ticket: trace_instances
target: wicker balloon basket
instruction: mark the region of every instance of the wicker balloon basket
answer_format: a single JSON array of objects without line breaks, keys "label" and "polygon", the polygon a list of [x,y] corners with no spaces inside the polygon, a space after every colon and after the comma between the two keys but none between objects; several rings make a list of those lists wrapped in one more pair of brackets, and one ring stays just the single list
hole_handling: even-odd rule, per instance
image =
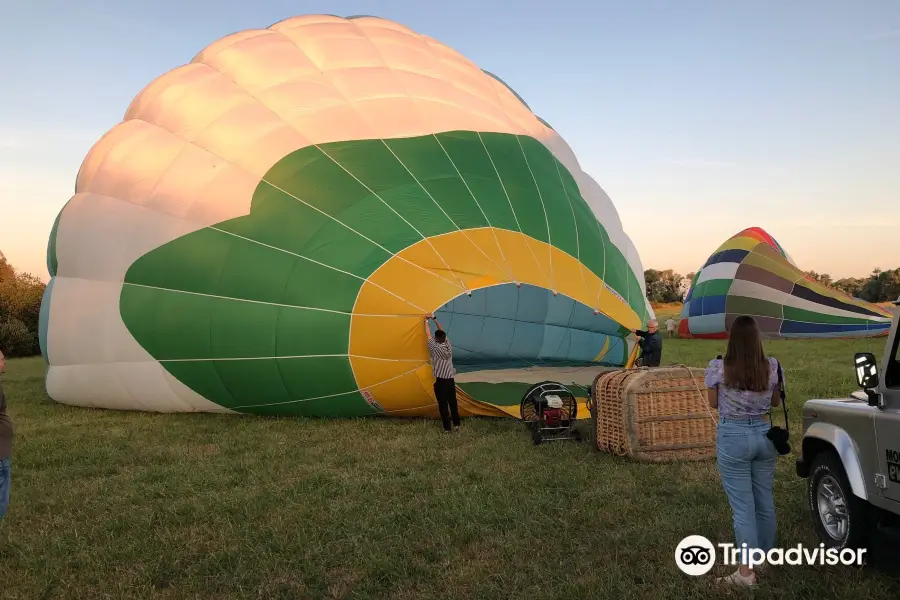
[{"label": "wicker balloon basket", "polygon": [[594,381],[590,402],[595,446],[597,450],[646,462],[695,461],[707,460],[715,457],[716,435],[718,420],[717,411],[709,407],[704,379],[704,370],[677,365],[664,367],[615,370],[602,373]]}]

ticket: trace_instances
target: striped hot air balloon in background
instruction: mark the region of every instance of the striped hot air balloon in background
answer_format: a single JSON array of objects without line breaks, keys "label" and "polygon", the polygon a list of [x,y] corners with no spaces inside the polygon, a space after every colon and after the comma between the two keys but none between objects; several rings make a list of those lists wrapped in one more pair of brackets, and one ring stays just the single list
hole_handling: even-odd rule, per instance
[{"label": "striped hot air balloon in background", "polygon": [[776,240],[761,228],[753,227],[744,230],[729,239],[714,252],[695,276],[682,308],[679,332],[680,337],[727,338],[731,324],[738,315],[750,315],[755,318],[765,338],[811,338],[866,337],[886,335],[891,325],[891,313],[878,306],[852,297],[842,292],[816,282],[800,269]]}]

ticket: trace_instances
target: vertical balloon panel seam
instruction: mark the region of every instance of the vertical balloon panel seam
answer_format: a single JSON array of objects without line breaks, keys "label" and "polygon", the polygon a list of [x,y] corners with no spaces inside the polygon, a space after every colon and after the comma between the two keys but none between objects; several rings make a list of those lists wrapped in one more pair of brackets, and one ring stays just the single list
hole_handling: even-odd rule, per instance
[{"label": "vertical balloon panel seam", "polygon": [[309,204],[301,199],[271,183],[263,179],[267,184],[280,191],[331,219],[367,241],[368,241],[394,258],[403,261],[420,270],[431,275],[439,278],[452,284],[452,283],[427,269],[400,256],[400,253],[395,253],[361,233],[329,214]]},{"label": "vertical balloon panel seam", "polygon": [[[363,34],[366,39],[370,44],[375,52],[379,57],[387,70],[392,73],[395,71],[394,67],[389,67],[388,62],[378,47],[367,34],[364,28],[360,27],[358,23],[353,23]],[[441,81],[447,82],[449,78],[449,83],[458,90],[480,100],[486,101],[486,99],[471,93],[456,84],[456,77],[450,77]],[[491,88],[495,95],[498,101],[498,105],[495,108],[506,118],[508,126],[513,129],[512,123],[503,107],[499,97],[496,93],[496,91]],[[419,98],[410,94],[409,89],[404,86],[400,80],[394,77],[400,88],[404,89],[407,95],[410,99],[414,100]],[[432,53],[434,57],[441,65],[446,70],[446,65],[440,57],[433,53]],[[420,111],[419,116],[424,121],[424,116]],[[487,115],[486,115],[483,116],[490,120],[495,120]],[[477,69],[477,66],[473,65],[473,69]],[[523,100],[522,103],[527,107],[527,103],[526,105]],[[341,93],[339,89],[337,93]]]},{"label": "vertical balloon panel seam", "polygon": [[[606,281],[606,257],[607,253],[605,249],[605,243],[603,240],[602,232],[601,234],[601,246],[603,246],[604,250],[604,266],[601,274],[599,274],[600,278],[602,281]],[[562,162],[553,152],[552,149],[549,149],[552,156],[557,163]],[[535,116],[535,118],[542,122],[544,121],[539,117],[536,115],[534,113],[527,105],[523,100],[522,102],[528,107],[530,112]],[[589,178],[590,176],[582,170],[578,164],[576,163],[573,167],[579,169],[585,176]],[[592,209],[588,206],[589,213],[593,215],[594,214]],[[602,226],[599,221],[599,219],[596,219],[599,227],[602,228]],[[552,131],[554,131],[546,123],[542,123],[546,126]],[[598,291],[598,304],[599,306],[600,291]],[[568,172],[568,168],[564,163],[563,166]],[[579,187],[576,180],[575,184],[577,189]],[[635,278],[637,278],[637,274],[634,274]],[[505,82],[500,81],[505,85],[506,85]],[[512,92],[517,96],[519,95],[514,93],[516,92]],[[516,218],[517,224],[518,227],[518,221]],[[545,212],[545,219],[546,217],[546,210]],[[548,235],[548,242],[549,240],[549,233]],[[564,192],[565,190],[565,186],[563,186],[564,188]],[[646,312],[646,309],[644,309],[644,312]],[[495,91],[494,89],[495,93],[496,95],[496,89]],[[498,179],[499,177],[499,172],[498,174]],[[548,224],[548,229],[549,227],[549,222]],[[520,228],[520,233],[521,231],[521,226]],[[580,256],[579,258],[579,263],[580,261]],[[568,198],[568,195],[566,191],[567,196]],[[499,97],[498,95],[498,99],[499,101]],[[574,178],[574,174],[572,174],[573,176]],[[602,287],[601,285],[601,289],[602,291]],[[509,87],[508,84],[507,87]],[[487,150],[486,147],[485,150]],[[582,196],[584,195],[583,193]],[[514,215],[515,217],[515,212]]]},{"label": "vertical balloon panel seam", "polygon": [[[545,203],[544,203],[542,194],[533,170],[531,166],[519,135],[516,135],[516,140],[521,153],[533,181],[535,189],[542,207],[548,239],[547,244],[551,249],[553,246],[551,231]],[[550,273],[549,277],[553,290],[557,289],[553,268],[552,251],[549,251],[549,269]]]},{"label": "vertical balloon panel seam", "polygon": [[418,311],[425,311],[407,299],[406,299],[376,283],[371,281],[367,278],[336,267],[294,252],[237,234],[219,229],[214,226],[210,226],[210,229],[234,236],[244,240],[270,248],[276,251],[285,253],[307,261],[317,265],[351,277],[360,281],[360,288],[367,283],[372,285],[393,296],[399,300],[409,305]]},{"label": "vertical balloon panel seam", "polygon": [[[570,308],[570,313],[567,322],[566,330],[572,331],[572,319],[574,316],[577,305],[574,301],[571,310]],[[555,355],[558,355],[562,346],[563,339],[561,339],[558,345],[556,350]]]},{"label": "vertical balloon panel seam", "polygon": [[[521,225],[510,197],[502,178],[482,136],[480,132],[476,132],[492,166],[506,198],[508,202],[518,229],[521,235],[526,235],[522,230]],[[546,278],[548,276],[543,271],[537,258],[530,244],[525,241],[530,253],[542,275]],[[548,277],[548,285],[552,285]],[[529,238],[532,236],[525,236]]]},{"label": "vertical balloon panel seam", "polygon": [[[395,70],[403,70],[388,66],[388,62],[378,47],[365,32],[364,28],[360,27],[359,24],[355,23],[356,27],[362,32],[373,48],[375,52],[379,57],[387,70],[393,74]],[[515,129],[509,116],[504,109],[499,97],[494,89],[489,85],[488,87],[493,91],[498,103],[495,108],[506,118],[507,124],[511,130]],[[449,83],[458,90],[461,91],[486,102],[487,100],[479,96],[477,96],[458,86],[456,81],[456,77],[451,77],[442,81],[447,82],[449,78]],[[405,92],[410,99],[414,100],[419,98],[410,94],[409,89],[394,75],[394,79]],[[434,58],[439,62],[445,70],[446,66],[438,55],[433,54]],[[420,110],[419,117],[424,120],[424,116]],[[486,115],[483,116],[490,120],[495,120],[487,115]],[[526,103],[522,99],[522,103],[530,110]],[[474,64],[472,68],[478,68]],[[513,94],[518,96],[513,90]],[[488,73],[482,70],[480,71]]]},{"label": "vertical balloon panel seam", "polygon": [[[377,242],[369,238],[363,234],[357,231],[333,215],[322,210],[304,201],[292,193],[278,186],[271,182],[265,177],[260,180],[264,182],[273,188],[296,200],[329,218],[366,240],[375,245],[394,257],[397,257],[415,267],[421,269],[423,268],[416,263],[410,262],[400,255],[389,250]],[[505,189],[502,178],[496,168],[496,165],[494,165],[494,170],[500,184],[503,189],[508,201],[514,217],[519,227],[519,233],[522,233],[524,235],[521,230],[521,226],[518,224],[518,220],[515,213],[515,209],[512,204],[508,194]],[[602,225],[594,217],[594,220],[598,228],[598,233],[600,233],[601,244],[605,246],[605,242],[603,241],[602,230]],[[491,156],[489,151],[482,140],[482,144],[489,159],[493,165],[493,160]],[[537,260],[531,248],[530,244],[527,244],[530,252],[535,260]],[[438,276],[429,271],[425,271],[433,275]],[[628,272],[632,271],[629,267]],[[433,238],[438,236],[429,236]],[[604,268],[604,276],[605,274],[605,267]],[[479,137],[480,139],[480,133],[478,133]],[[532,236],[525,236],[529,238]],[[580,264],[580,260],[576,259],[579,262]],[[545,272],[544,274],[545,278],[546,276]],[[444,234],[438,234],[441,235],[446,235]],[[604,251],[604,256],[606,253]],[[598,300],[599,302],[599,295]],[[552,282],[551,285],[552,288]]]},{"label": "vertical balloon panel seam", "polygon": [[495,228],[488,217],[468,183],[440,140],[437,134],[432,134],[439,146],[447,157],[460,179],[466,187],[473,200],[478,207],[482,214],[491,231],[507,271],[510,280],[514,280],[511,269],[503,251],[502,246],[497,237]]},{"label": "vertical balloon panel seam", "polygon": [[[466,232],[468,230],[463,230],[449,215],[425,187],[421,182],[394,152],[383,139],[380,141],[389,149],[396,160],[407,172],[432,201],[450,221],[457,230],[463,234],[466,238],[479,252],[499,269],[503,268],[498,264],[477,244],[470,238]],[[480,210],[480,207],[473,194],[473,199]],[[488,227],[491,228],[490,223],[485,216]],[[465,182],[460,174],[460,178],[465,185]]]},{"label": "vertical balloon panel seam", "polygon": [[[281,384],[287,397],[292,397],[291,391],[286,382],[284,377],[284,373],[280,359],[274,359],[276,370]],[[278,355],[279,339],[281,320],[281,310],[276,310],[275,331],[273,354]],[[291,274],[290,273],[286,276],[284,285],[282,289],[282,296],[284,296],[290,281]],[[349,359],[346,360],[349,364]]]},{"label": "vertical balloon panel seam", "polygon": [[377,384],[361,388],[357,387],[357,389],[333,394],[329,394],[310,398],[295,399],[293,400],[260,404],[251,404],[232,407],[235,410],[249,408],[253,408],[273,406],[281,406],[289,404],[296,404],[318,400],[356,394],[360,394],[364,390],[368,390],[374,387],[400,379],[416,371],[427,362],[423,363],[415,367],[391,378],[381,381]]},{"label": "vertical balloon panel seam", "polygon": [[584,266],[581,260],[580,251],[580,241],[577,218],[576,219],[574,208],[565,186],[559,166],[559,161],[554,160],[554,164],[564,193],[571,212],[576,238],[576,257],[579,267],[579,272],[581,276],[585,292],[585,297],[589,297],[589,292],[584,274]]},{"label": "vertical balloon panel seam", "polygon": [[[466,291],[466,285],[462,280],[450,267],[446,261],[437,251],[431,243],[429,238],[425,236],[404,217],[381,197],[380,195],[363,182],[338,161],[322,149],[319,145],[315,145],[315,147],[364,187],[392,212],[421,237],[422,241],[426,242],[444,264],[450,272],[460,283],[459,288]],[[450,284],[455,285],[451,281],[441,277]]]},{"label": "vertical balloon panel seam", "polygon": [[[243,238],[266,246],[275,250],[287,253],[340,273],[345,274],[358,279],[363,282],[369,282],[368,278],[344,270],[339,268],[288,250],[276,246],[272,246],[250,238]],[[317,211],[346,228],[348,230],[356,234],[361,238],[382,250],[386,253],[393,255],[391,251],[356,231],[336,217],[301,201],[305,205]],[[413,307],[421,311],[415,304],[399,295],[373,283],[373,284]],[[244,237],[230,232],[225,232],[240,237]],[[296,197],[286,193],[286,195],[296,198]]]},{"label": "vertical balloon panel seam", "polygon": [[[517,320],[513,318],[513,329],[512,334],[510,338],[509,346],[507,347],[506,354],[509,355],[515,339]],[[516,319],[518,316],[518,312],[521,302],[522,288],[518,287],[516,289],[516,313],[515,311]]]}]

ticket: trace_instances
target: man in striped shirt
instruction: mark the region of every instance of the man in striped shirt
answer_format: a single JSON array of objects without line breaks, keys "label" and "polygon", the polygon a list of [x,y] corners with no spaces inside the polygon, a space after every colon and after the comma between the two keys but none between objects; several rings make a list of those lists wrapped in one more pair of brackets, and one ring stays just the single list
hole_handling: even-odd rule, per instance
[{"label": "man in striped shirt", "polygon": [[[445,432],[451,432],[451,416],[454,430],[458,430],[460,425],[454,377],[455,371],[452,361],[452,346],[440,324],[433,314],[427,317],[425,325],[428,341],[428,347],[431,359],[432,368],[435,378],[434,389]],[[437,328],[433,336],[427,320],[434,320]]]}]

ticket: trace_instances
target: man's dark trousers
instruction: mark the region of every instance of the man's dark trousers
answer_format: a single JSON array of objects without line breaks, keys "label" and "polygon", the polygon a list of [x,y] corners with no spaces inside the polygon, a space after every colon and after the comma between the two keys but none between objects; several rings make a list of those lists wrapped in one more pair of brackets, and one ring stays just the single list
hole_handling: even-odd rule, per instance
[{"label": "man's dark trousers", "polygon": [[455,383],[454,379],[436,378],[434,385],[434,390],[443,424],[445,431],[451,431],[451,416],[453,425],[460,426],[460,419],[458,413],[458,409]]}]

